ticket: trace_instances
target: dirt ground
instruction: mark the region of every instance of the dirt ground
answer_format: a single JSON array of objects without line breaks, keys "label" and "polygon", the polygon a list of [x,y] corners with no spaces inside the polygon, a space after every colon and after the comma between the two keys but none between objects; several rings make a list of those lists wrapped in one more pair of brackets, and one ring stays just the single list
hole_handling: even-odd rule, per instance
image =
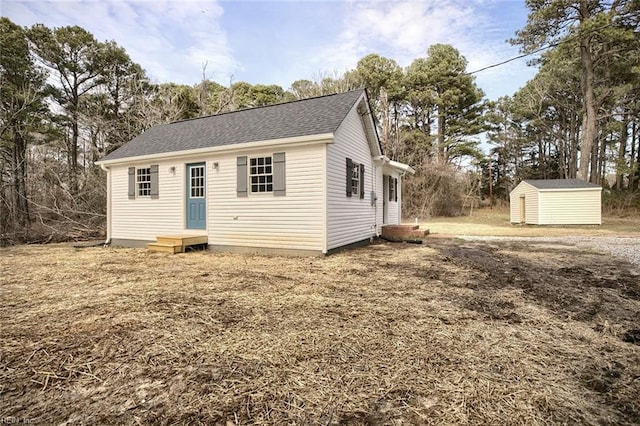
[{"label": "dirt ground", "polygon": [[552,236],[558,237],[563,236],[617,236],[640,237],[640,231],[639,212],[630,211],[622,216],[618,215],[602,214],[602,225],[546,225],[542,226],[534,225],[510,224],[509,205],[501,205],[492,209],[486,208],[475,210],[471,215],[451,217],[435,217],[428,220],[420,221],[421,229],[428,229],[434,234],[493,236],[545,237]]},{"label": "dirt ground", "polygon": [[468,242],[440,238],[421,245],[380,243],[322,258],[299,258],[195,252],[171,256],[138,249],[91,248],[75,249],[68,245],[24,246],[0,249],[0,420],[38,424],[384,424],[585,424],[638,425],[640,416],[640,271],[629,263],[576,246],[526,242]]}]

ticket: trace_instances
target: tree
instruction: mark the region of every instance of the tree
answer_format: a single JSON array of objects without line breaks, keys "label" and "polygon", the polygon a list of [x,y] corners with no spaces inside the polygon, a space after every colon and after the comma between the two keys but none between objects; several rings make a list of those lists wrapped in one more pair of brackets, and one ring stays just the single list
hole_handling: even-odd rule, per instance
[{"label": "tree", "polygon": [[485,121],[483,115],[487,105],[483,102],[484,92],[476,86],[473,76],[466,73],[467,60],[451,45],[436,44],[428,49],[426,59],[419,58],[413,62],[407,71],[406,79],[411,98],[418,103],[413,107],[414,114],[421,111],[422,117],[416,119],[417,126],[427,135],[431,134],[431,118],[436,120],[435,138],[433,140],[433,157],[440,163],[446,163],[467,156],[478,157],[480,153],[477,147],[479,142],[471,138],[485,130]]},{"label": "tree", "polygon": [[289,101],[295,98],[289,93],[285,92],[283,88],[274,84],[270,85],[256,84],[251,87],[250,94],[252,99],[251,106],[266,106]]},{"label": "tree", "polygon": [[322,93],[318,84],[309,80],[303,79],[294,81],[291,85],[290,91],[296,99],[304,99],[312,97],[318,96]]},{"label": "tree", "polygon": [[356,68],[352,74],[362,87],[367,87],[371,108],[374,113],[381,128],[380,137],[383,148],[392,158],[396,158],[400,151],[398,133],[399,104],[403,96],[402,80],[403,76],[402,68],[393,60],[382,57],[376,54],[369,54],[358,61]]},{"label": "tree", "polygon": [[207,115],[218,114],[222,112],[229,111],[232,106],[233,97],[230,89],[216,82],[204,79],[194,87],[199,108],[202,115]]},{"label": "tree", "polygon": [[615,0],[611,1],[601,0],[527,0],[526,4],[530,10],[526,26],[518,32],[512,43],[521,45],[524,53],[532,53],[548,45],[555,46],[568,41],[575,41],[574,45],[580,60],[580,83],[582,99],[582,117],[580,147],[581,153],[578,175],[579,179],[597,181],[598,176],[590,166],[592,156],[598,135],[598,111],[603,99],[596,96],[596,89],[601,72],[597,68],[615,52],[620,53],[620,48],[612,49],[607,47],[615,40],[620,41],[629,39],[629,31],[634,32],[620,17],[631,17],[633,0]]},{"label": "tree", "polygon": [[[0,20],[0,93],[0,176],[1,180],[0,203],[0,233],[4,234],[9,228],[28,227],[30,223],[29,200],[27,189],[27,147],[32,138],[32,133],[37,130],[41,121],[47,114],[47,109],[44,103],[44,83],[47,75],[36,66],[30,55],[28,41],[25,30],[3,16]],[[9,186],[9,195],[5,191],[5,186]]]},{"label": "tree", "polygon": [[69,186],[72,194],[76,194],[78,190],[78,178],[80,101],[81,97],[105,81],[102,74],[106,61],[106,47],[97,41],[92,34],[77,26],[71,26],[56,28],[52,30],[40,24],[36,24],[27,32],[32,44],[33,51],[42,65],[50,71],[58,83],[53,89],[53,100],[64,110],[68,120],[71,133],[68,143]]}]

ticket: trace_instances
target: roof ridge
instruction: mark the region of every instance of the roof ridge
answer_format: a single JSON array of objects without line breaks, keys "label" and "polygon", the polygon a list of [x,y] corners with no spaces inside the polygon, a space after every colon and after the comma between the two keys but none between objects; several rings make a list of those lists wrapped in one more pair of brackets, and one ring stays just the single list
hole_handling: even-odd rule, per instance
[{"label": "roof ridge", "polygon": [[232,111],[228,111],[216,114],[211,114],[203,116],[198,117],[194,117],[185,119],[173,121],[168,123],[163,123],[160,125],[167,125],[180,123],[202,119],[221,116],[236,113],[255,110],[285,105],[300,102],[314,100],[334,96],[342,95],[354,92],[363,92],[366,90],[363,88],[356,89],[350,90],[344,92],[328,94],[301,99],[297,99],[285,102],[273,104],[251,107]]}]

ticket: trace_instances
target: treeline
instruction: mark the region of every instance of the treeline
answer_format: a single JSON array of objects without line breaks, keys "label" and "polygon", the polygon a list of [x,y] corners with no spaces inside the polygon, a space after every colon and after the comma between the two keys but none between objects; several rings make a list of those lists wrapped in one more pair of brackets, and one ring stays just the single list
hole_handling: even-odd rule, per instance
[{"label": "treeline", "polygon": [[578,178],[602,185],[611,191],[604,192],[611,207],[640,207],[638,198],[640,154],[640,1],[559,1],[527,0],[530,12],[527,25],[510,42],[521,46],[524,53],[543,51],[531,64],[539,66],[538,74],[513,96],[501,98],[494,102],[488,119],[492,126],[487,138],[492,146],[487,160],[483,162],[484,176],[492,176],[496,196],[506,198],[514,183],[527,178]]},{"label": "treeline", "polygon": [[453,172],[465,157],[482,158],[477,134],[486,128],[483,116],[488,104],[471,76],[465,74],[466,61],[454,47],[446,45],[432,45],[426,58],[417,58],[409,68],[403,70],[395,61],[375,55],[365,56],[352,71],[316,79],[295,81],[287,91],[280,86],[232,82],[227,86],[205,79],[193,86],[170,83],[153,84],[141,66],[133,62],[124,49],[114,41],[100,42],[91,34],[78,26],[51,29],[39,24],[28,28],[20,27],[6,18],[0,18],[1,99],[2,105],[0,145],[0,227],[3,243],[80,238],[99,233],[104,228],[105,194],[104,173],[94,162],[156,124],[367,87],[378,120],[381,139],[388,156],[416,166],[419,172],[407,185],[405,199],[410,213],[430,213],[439,202],[441,211],[449,209],[446,197],[437,195],[458,192],[458,188],[447,188],[447,181],[460,180]]},{"label": "treeline", "polygon": [[[228,87],[206,79],[206,68],[201,82],[192,86],[171,83],[155,84],[115,41],[102,42],[78,26],[51,29],[39,24],[25,29],[4,18],[0,18],[0,178],[0,243],[78,238],[98,233],[104,228],[105,188],[103,172],[94,161],[156,124],[367,87],[383,147],[389,157],[412,165],[418,173],[405,181],[403,205],[406,216],[455,215],[489,200],[507,199],[509,190],[522,179],[577,177],[611,187],[619,206],[638,206],[640,151],[640,49],[638,1],[560,1],[528,0],[529,22],[512,40],[527,53],[542,52],[532,63],[540,68],[538,74],[514,95],[489,102],[468,72],[466,59],[451,45],[434,45],[404,69],[393,60],[373,54],[363,57],[352,70],[311,80],[297,80],[286,90],[279,86],[230,81]],[[483,139],[492,147],[487,155],[480,147]],[[613,173],[612,186],[606,178]]]}]

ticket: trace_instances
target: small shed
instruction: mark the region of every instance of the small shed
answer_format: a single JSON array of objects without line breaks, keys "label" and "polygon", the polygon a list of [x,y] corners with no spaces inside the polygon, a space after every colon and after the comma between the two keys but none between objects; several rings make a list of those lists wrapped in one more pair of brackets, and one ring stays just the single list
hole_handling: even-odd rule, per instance
[{"label": "small shed", "polygon": [[601,187],[597,185],[577,179],[545,179],[543,180],[523,180],[510,192],[510,222],[541,225],[550,225],[571,224],[575,225],[592,224],[601,225]]}]

